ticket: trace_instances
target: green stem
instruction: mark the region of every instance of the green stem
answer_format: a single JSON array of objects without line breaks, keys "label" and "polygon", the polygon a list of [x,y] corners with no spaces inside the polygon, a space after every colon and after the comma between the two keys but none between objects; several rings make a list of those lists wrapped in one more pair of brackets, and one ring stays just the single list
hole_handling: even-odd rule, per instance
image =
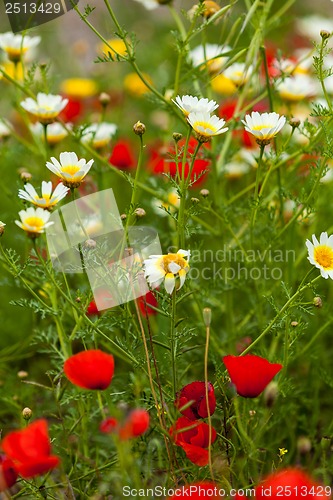
[{"label": "green stem", "polygon": [[171,316],[170,339],[170,348],[171,358],[172,380],[172,387],[173,391],[172,393],[174,398],[176,396],[177,386],[176,358],[177,354],[176,351],[177,349],[175,337],[175,333],[176,311],[176,287],[173,291],[171,298]]},{"label": "green stem", "polygon": [[259,185],[261,173],[261,170],[263,162],[263,156],[265,147],[264,143],[260,144],[260,154],[259,156],[256,177],[254,195],[252,212],[251,215],[250,231],[251,237],[251,244],[253,248],[253,233],[259,202],[259,195],[258,197],[259,189]]},{"label": "green stem", "polygon": [[[261,341],[266,334],[270,332],[270,331],[277,321],[283,314],[292,304],[300,295],[303,291],[313,285],[317,281],[321,278],[321,274],[307,284],[303,285],[304,279],[293,296],[288,299],[288,300],[265,329],[243,352],[242,350],[241,356],[247,354],[257,343]],[[312,268],[307,275],[308,276],[313,270]]]},{"label": "green stem", "polygon": [[180,204],[178,214],[177,222],[178,242],[178,248],[185,248],[185,216],[186,194],[185,169],[186,164],[189,141],[191,136],[192,130],[190,126],[188,129],[183,154],[181,171],[180,188]]}]

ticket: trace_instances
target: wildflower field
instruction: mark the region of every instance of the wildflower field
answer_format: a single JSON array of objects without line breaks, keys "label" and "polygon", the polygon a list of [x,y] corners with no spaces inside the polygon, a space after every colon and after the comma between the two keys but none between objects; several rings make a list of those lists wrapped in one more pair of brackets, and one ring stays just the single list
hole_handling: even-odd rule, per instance
[{"label": "wildflower field", "polygon": [[[294,499],[332,498],[333,474],[333,285],[333,1],[321,0],[315,3],[292,0],[171,1],[161,0],[94,1],[89,5],[83,0],[66,14],[44,23],[48,8],[58,15],[64,3],[15,3],[0,5],[0,162],[2,185],[0,200],[0,401],[0,498],[117,500],[122,498],[171,499],[225,498]],[[32,15],[27,26],[21,20]]]}]

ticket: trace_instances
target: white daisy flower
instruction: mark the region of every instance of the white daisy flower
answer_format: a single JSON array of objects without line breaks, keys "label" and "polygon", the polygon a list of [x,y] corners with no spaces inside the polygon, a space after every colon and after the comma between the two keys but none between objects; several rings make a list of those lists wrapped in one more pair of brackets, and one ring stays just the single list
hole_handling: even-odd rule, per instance
[{"label": "white daisy flower", "polygon": [[288,77],[281,81],[276,83],[276,88],[281,98],[288,101],[293,101],[295,102],[303,100],[307,97],[317,95],[317,87],[315,81],[307,75],[300,74],[296,74],[293,76]]},{"label": "white daisy flower", "polygon": [[150,286],[154,288],[158,287],[164,280],[164,286],[168,294],[170,294],[174,291],[176,284],[176,279],[179,278],[179,285],[177,289],[178,290],[182,287],[185,281],[186,275],[189,270],[189,265],[190,251],[182,250],[178,250],[178,253],[169,253],[166,255],[152,255],[144,261],[145,276]]},{"label": "white daisy flower", "polygon": [[234,63],[227,68],[223,71],[223,75],[230,80],[237,86],[244,85],[249,79],[253,72],[253,66],[246,67],[246,63]]},{"label": "white daisy flower", "polygon": [[148,10],[153,10],[160,6],[159,2],[156,0],[134,0],[136,1],[142,5]]},{"label": "white daisy flower", "polygon": [[272,113],[264,113],[252,112],[251,115],[246,115],[244,120],[241,121],[245,126],[245,130],[255,136],[257,143],[261,145],[265,145],[269,144],[270,140],[282,129],[286,122],[286,118],[274,112]]},{"label": "white daisy flower", "polygon": [[[68,132],[59,122],[55,122],[49,124],[47,128],[47,141],[50,146],[57,144],[62,140],[68,136]],[[30,126],[32,133],[44,140],[44,127],[40,122],[36,122]],[[70,129],[72,128],[72,124],[68,123],[67,122],[66,127]]]},{"label": "white daisy flower", "polygon": [[328,237],[327,232],[322,232],[320,236],[320,240],[319,243],[315,235],[312,235],[312,243],[310,240],[306,240],[306,244],[308,251],[308,259],[316,268],[320,269],[322,277],[326,279],[329,277],[333,280],[333,235]]},{"label": "white daisy flower", "polygon": [[224,119],[219,119],[216,115],[210,116],[210,114],[206,112],[193,112],[188,115],[188,121],[191,126],[196,133],[196,136],[199,142],[208,142],[212,136],[215,136],[223,133],[227,131],[229,127],[224,127],[225,123],[226,123]]},{"label": "white daisy flower", "polygon": [[188,57],[192,63],[194,67],[196,67],[207,64],[207,67],[210,73],[215,73],[221,70],[223,66],[229,57],[221,55],[227,53],[232,49],[228,46],[223,46],[216,44],[211,44],[209,43],[204,46],[200,45],[196,47],[190,51]]},{"label": "white daisy flower", "polygon": [[199,98],[195,96],[187,95],[180,97],[179,94],[173,102],[181,109],[185,116],[187,116],[193,112],[198,112],[211,114],[219,105],[213,100],[208,100],[208,98]]},{"label": "white daisy flower", "polygon": [[84,178],[89,171],[94,161],[93,159],[88,162],[83,158],[79,160],[75,152],[64,152],[60,154],[60,163],[56,158],[52,157],[51,162],[47,162],[46,165],[49,170],[62,179],[64,185],[72,189],[80,186]]},{"label": "white daisy flower", "polygon": [[16,220],[15,223],[21,228],[25,231],[30,238],[35,238],[45,231],[46,228],[55,223],[53,222],[48,222],[51,214],[46,210],[39,207],[37,208],[30,207],[26,210],[20,210],[19,214],[21,221]]},{"label": "white daisy flower", "polygon": [[58,184],[52,194],[52,182],[42,181],[41,191],[43,195],[39,196],[34,187],[29,183],[25,184],[24,189],[20,189],[18,197],[32,203],[37,206],[46,209],[52,208],[54,206],[62,199],[68,194],[69,188],[64,186],[61,182]]},{"label": "white daisy flower", "polygon": [[25,99],[21,104],[21,105],[25,110],[38,119],[38,121],[44,124],[49,124],[55,121],[55,120],[60,113],[66,106],[68,103],[68,99],[64,99],[61,95],[55,95],[42,93],[38,93],[36,100],[29,98]]},{"label": "white daisy flower", "polygon": [[82,139],[81,137],[81,142],[91,144],[94,149],[100,149],[108,145],[111,139],[115,134],[117,130],[117,126],[112,123],[100,122],[102,123],[95,123],[91,125],[84,129]]},{"label": "white daisy flower", "polygon": [[24,36],[17,34],[13,34],[12,32],[8,32],[0,35],[0,48],[6,53],[10,61],[16,62],[20,61],[21,57],[30,49],[38,45],[41,39],[39,36],[34,37]]}]

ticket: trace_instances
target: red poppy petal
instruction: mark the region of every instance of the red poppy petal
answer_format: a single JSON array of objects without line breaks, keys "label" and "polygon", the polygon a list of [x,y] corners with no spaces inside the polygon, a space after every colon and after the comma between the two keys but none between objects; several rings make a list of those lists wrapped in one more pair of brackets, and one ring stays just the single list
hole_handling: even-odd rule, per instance
[{"label": "red poppy petal", "polygon": [[209,462],[209,455],[208,450],[202,448],[198,446],[194,446],[194,445],[183,442],[181,446],[185,452],[188,459],[193,463],[199,466],[204,466],[208,464]]},{"label": "red poppy petal", "polygon": [[325,489],[318,488],[319,484],[317,483],[301,469],[293,468],[289,468],[275,472],[270,475],[261,483],[255,488],[256,498],[261,499],[266,498],[266,494],[269,490],[269,496],[271,500],[275,500],[287,498],[304,498],[309,500],[324,497],[328,498],[325,493]]},{"label": "red poppy petal", "polygon": [[236,387],[237,393],[241,396],[251,398],[257,397],[265,388],[273,378],[282,368],[282,364],[274,364],[263,358],[255,355],[248,354],[244,356],[234,356],[230,355],[223,357],[223,361],[227,369],[232,382]]},{"label": "red poppy petal", "polygon": [[19,474],[24,478],[29,478],[43,474],[52,469],[58,466],[60,459],[56,456],[50,456],[39,459],[32,460],[18,464],[16,468]]},{"label": "red poppy petal", "polygon": [[64,371],[68,379],[74,384],[82,388],[94,390],[105,390],[110,385],[114,372],[114,360],[113,356],[97,349],[98,350],[91,350],[83,351],[67,359],[64,364]]},{"label": "red poppy petal", "polygon": [[48,456],[51,450],[50,439],[49,441],[47,421],[45,419],[41,419],[34,422],[24,429],[18,431],[14,431],[5,436],[2,442],[2,448],[8,457],[15,461],[22,462],[35,459],[41,456]]}]

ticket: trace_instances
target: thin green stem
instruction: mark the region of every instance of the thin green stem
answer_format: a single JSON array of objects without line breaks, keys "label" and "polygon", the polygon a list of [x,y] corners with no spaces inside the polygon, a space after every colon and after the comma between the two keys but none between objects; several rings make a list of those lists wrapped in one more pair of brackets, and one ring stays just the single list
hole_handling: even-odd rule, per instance
[{"label": "thin green stem", "polygon": [[[321,274],[307,284],[303,285],[304,279],[295,293],[288,300],[265,329],[263,331],[243,352],[242,350],[241,356],[246,354],[259,342],[269,333],[278,320],[284,313],[301,294],[304,290],[310,287],[317,281],[321,278]],[[308,276],[313,270],[312,268],[307,275]]]},{"label": "thin green stem", "polygon": [[171,300],[171,315],[170,338],[170,350],[171,358],[172,380],[172,393],[174,398],[176,396],[177,388],[177,381],[176,360],[177,354],[176,352],[177,348],[175,336],[176,311],[176,288],[172,291]]}]

